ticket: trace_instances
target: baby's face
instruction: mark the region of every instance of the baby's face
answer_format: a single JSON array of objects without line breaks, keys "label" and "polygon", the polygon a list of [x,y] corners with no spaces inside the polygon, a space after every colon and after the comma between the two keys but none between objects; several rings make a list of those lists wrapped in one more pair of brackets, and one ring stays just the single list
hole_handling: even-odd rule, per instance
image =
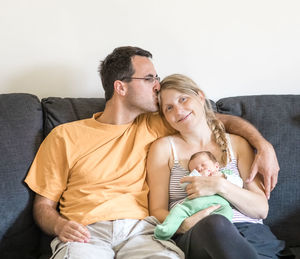
[{"label": "baby's face", "polygon": [[217,162],[213,162],[206,154],[201,154],[203,155],[199,155],[190,161],[189,166],[189,170],[191,171],[195,169],[200,173],[206,171],[210,171],[211,173],[216,172],[219,168],[218,164]]}]

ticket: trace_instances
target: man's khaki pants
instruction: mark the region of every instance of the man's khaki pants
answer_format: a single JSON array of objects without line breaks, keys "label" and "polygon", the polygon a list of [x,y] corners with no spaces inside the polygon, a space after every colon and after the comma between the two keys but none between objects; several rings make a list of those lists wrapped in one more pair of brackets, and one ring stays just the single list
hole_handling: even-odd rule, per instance
[{"label": "man's khaki pants", "polygon": [[53,254],[51,259],[112,259],[139,259],[146,258],[153,259],[162,258],[180,259],[185,257],[183,253],[172,241],[166,241],[156,240],[153,236],[155,226],[159,223],[154,217],[148,217],[143,220],[126,219],[122,220],[106,221],[101,221],[87,226],[91,236],[89,243],[70,242],[64,243],[57,238],[52,241],[51,246]]}]

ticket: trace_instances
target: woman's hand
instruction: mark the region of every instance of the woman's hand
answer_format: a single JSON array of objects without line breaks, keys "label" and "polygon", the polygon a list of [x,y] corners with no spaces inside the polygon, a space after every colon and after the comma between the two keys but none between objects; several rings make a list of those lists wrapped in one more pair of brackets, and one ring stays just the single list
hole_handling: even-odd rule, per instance
[{"label": "woman's hand", "polygon": [[180,181],[182,183],[189,183],[186,188],[186,191],[188,195],[187,199],[192,199],[203,196],[208,196],[216,194],[218,191],[218,186],[219,188],[221,182],[219,181],[226,180],[221,176],[207,176],[209,177],[201,176],[185,176],[187,177],[183,177]]},{"label": "woman's hand", "polygon": [[191,228],[198,222],[209,215],[214,211],[221,207],[219,206],[221,205],[214,205],[198,212],[187,218],[183,221],[181,225],[178,229],[176,233],[182,234],[189,230]]}]

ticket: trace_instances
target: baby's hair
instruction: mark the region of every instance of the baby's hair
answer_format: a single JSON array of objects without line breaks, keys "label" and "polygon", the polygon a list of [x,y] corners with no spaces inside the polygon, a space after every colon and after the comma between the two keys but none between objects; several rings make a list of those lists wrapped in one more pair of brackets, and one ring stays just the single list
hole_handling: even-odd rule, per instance
[{"label": "baby's hair", "polygon": [[218,162],[214,155],[209,151],[200,151],[195,153],[191,156],[190,160],[194,159],[199,156],[202,155],[206,154],[213,162]]},{"label": "baby's hair", "polygon": [[208,157],[209,159],[215,163],[217,163],[218,162],[214,155],[209,151],[200,151],[195,153],[191,156],[191,157],[189,161],[188,166],[189,167],[191,161],[197,157],[203,155],[209,156]]}]

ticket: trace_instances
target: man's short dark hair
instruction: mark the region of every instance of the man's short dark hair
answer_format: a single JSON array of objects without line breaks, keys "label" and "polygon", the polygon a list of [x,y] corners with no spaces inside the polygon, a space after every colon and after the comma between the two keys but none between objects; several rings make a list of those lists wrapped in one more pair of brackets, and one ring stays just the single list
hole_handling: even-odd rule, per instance
[{"label": "man's short dark hair", "polygon": [[[127,46],[115,48],[112,53],[107,56],[101,63],[98,70],[99,71],[102,83],[105,92],[105,96],[106,102],[112,98],[114,91],[114,82],[117,80],[121,80],[125,81],[124,77],[131,77],[135,72],[132,65],[132,57],[137,56],[142,56],[152,58],[152,54],[150,52],[137,47]],[[126,79],[129,81],[131,80]]]}]

